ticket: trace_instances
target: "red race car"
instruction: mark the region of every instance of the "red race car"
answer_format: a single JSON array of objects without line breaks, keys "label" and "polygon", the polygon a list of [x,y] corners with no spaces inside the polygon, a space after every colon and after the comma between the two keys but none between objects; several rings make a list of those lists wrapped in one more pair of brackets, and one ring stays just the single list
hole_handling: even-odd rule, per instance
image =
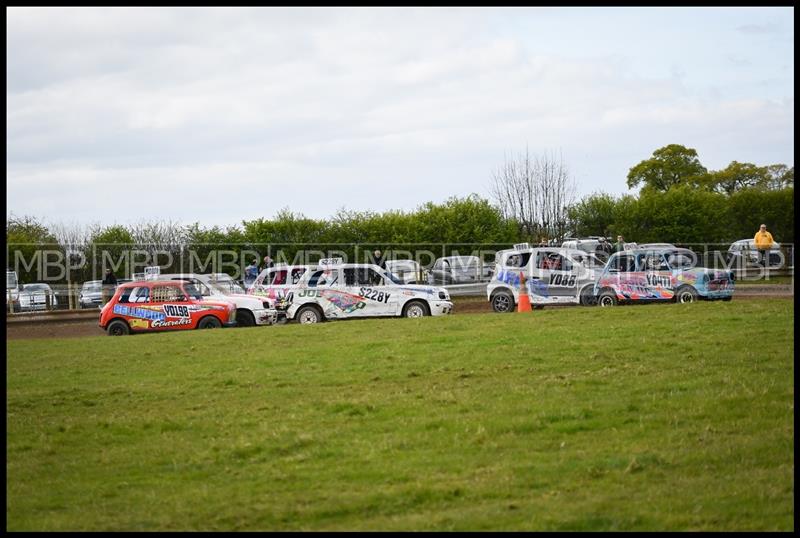
[{"label": "red race car", "polygon": [[184,281],[162,281],[155,280],[131,282],[119,286],[111,300],[102,308],[99,325],[111,336],[125,335],[134,332],[214,328],[235,326],[236,307],[233,303],[217,300],[203,300],[202,295],[192,283]]}]

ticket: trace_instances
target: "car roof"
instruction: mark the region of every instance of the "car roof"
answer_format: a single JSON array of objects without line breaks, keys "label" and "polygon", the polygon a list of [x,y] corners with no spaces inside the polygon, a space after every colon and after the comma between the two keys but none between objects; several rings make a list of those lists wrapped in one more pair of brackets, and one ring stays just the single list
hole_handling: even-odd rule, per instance
[{"label": "car roof", "polygon": [[122,288],[130,288],[148,285],[178,285],[183,281],[179,280],[168,280],[161,279],[157,280],[139,280],[135,281],[127,282],[117,287]]}]

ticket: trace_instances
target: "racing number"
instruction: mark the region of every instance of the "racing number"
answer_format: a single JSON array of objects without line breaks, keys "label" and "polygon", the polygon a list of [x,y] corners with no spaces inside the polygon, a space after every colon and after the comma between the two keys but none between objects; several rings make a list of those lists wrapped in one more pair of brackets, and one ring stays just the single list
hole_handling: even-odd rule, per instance
[{"label": "racing number", "polygon": [[361,287],[360,290],[360,294],[363,298],[378,301],[376,302],[388,303],[389,297],[392,294],[370,288]]},{"label": "racing number", "polygon": [[577,275],[573,275],[551,274],[549,284],[552,286],[575,287]]}]

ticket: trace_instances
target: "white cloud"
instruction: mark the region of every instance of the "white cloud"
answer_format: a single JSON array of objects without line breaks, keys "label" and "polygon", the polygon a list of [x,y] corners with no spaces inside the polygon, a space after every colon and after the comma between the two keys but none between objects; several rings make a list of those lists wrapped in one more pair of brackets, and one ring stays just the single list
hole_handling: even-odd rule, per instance
[{"label": "white cloud", "polygon": [[[793,64],[793,52],[769,43],[749,45],[749,70],[719,71],[743,54],[741,47],[709,25],[689,28],[668,20],[674,11],[430,9],[16,9],[8,10],[7,99],[7,191],[10,209],[18,214],[46,212],[94,221],[101,215],[123,221],[134,206],[117,206],[104,185],[158,185],[167,200],[191,193],[189,202],[176,207],[160,202],[137,208],[135,218],[171,211],[174,218],[194,220],[199,213],[218,224],[269,215],[282,206],[323,218],[342,205],[352,209],[411,209],[424,202],[477,192],[487,196],[490,171],[502,162],[504,152],[560,150],[581,183],[581,192],[624,192],[626,171],[666,142],[695,146],[703,161],[793,162],[793,67],[777,76],[765,63]],[[646,35],[649,23],[655,36],[674,35],[682,44],[676,50],[630,36]],[[740,22],[728,28],[745,28],[749,18],[724,12]],[[781,14],[766,9],[764,25]],[[714,9],[701,12],[713,19]]]}]

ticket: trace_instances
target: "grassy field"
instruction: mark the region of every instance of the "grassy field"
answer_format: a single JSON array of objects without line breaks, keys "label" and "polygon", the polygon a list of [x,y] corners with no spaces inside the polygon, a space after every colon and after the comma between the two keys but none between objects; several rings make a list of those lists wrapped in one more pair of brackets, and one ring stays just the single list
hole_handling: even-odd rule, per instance
[{"label": "grassy field", "polygon": [[493,530],[793,530],[794,479],[793,306],[791,298],[673,305],[546,309],[528,314],[480,314],[441,318],[372,320],[108,338],[7,341],[7,530],[294,530]]}]

